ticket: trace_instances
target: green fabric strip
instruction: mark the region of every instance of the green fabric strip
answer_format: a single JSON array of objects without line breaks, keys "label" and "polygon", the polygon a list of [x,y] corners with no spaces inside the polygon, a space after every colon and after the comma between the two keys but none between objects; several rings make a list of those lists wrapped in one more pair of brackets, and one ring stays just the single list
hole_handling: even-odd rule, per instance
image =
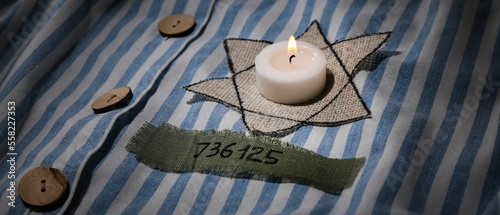
[{"label": "green fabric strip", "polygon": [[277,139],[265,136],[246,136],[244,132],[226,130],[222,131],[209,130],[201,131],[181,129],[169,124],[164,123],[158,127],[145,123],[130,141],[126,148],[130,152],[136,153],[136,159],[152,168],[179,173],[192,171],[202,173],[218,172],[235,173],[248,173],[256,175],[276,177],[286,179],[296,183],[306,184],[329,193],[338,194],[345,188],[351,186],[361,168],[364,164],[366,158],[337,159],[327,158],[306,149],[282,142]]}]

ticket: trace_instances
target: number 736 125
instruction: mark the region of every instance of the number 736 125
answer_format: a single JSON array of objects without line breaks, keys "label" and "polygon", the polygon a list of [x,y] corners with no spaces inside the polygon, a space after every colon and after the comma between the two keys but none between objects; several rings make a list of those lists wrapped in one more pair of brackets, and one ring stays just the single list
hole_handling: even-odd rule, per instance
[{"label": "number 736 125", "polygon": [[[285,152],[272,149],[268,150],[264,149],[264,147],[256,146],[250,147],[252,146],[248,144],[242,148],[234,150],[233,149],[237,147],[238,143],[232,143],[222,147],[222,143],[218,142],[210,143],[212,142],[202,142],[196,144],[199,146],[203,146],[203,148],[197,152],[194,156],[196,158],[203,154],[207,157],[213,157],[218,155],[223,158],[228,158],[234,155],[239,157],[242,161],[244,159],[248,161],[255,162],[262,162],[266,164],[275,164],[279,162],[279,156]],[[266,153],[265,157],[262,159],[259,158],[261,153]],[[233,153],[236,151],[237,153]]]}]

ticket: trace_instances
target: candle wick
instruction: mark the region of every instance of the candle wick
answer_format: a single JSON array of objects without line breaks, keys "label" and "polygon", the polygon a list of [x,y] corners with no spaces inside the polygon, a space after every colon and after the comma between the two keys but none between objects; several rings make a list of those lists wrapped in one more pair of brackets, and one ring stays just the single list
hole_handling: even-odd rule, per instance
[{"label": "candle wick", "polygon": [[289,59],[289,63],[292,64],[292,58],[297,57],[295,55],[291,55]]}]

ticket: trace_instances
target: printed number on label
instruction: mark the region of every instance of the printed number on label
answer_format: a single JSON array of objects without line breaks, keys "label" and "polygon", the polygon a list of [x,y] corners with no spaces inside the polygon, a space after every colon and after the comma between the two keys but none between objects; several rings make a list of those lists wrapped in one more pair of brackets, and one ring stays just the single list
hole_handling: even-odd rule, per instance
[{"label": "printed number on label", "polygon": [[[266,150],[265,148],[257,146],[251,147],[249,144],[244,147],[235,151],[239,152],[239,159],[243,160],[244,159],[248,161],[257,162],[263,162],[266,164],[276,164],[279,160],[276,156],[283,153],[282,151],[272,150]],[[232,156],[234,152],[232,148],[236,147],[237,143],[232,143],[222,147],[222,143],[218,142],[210,143],[212,142],[202,142],[196,144],[204,147],[193,156],[196,158],[203,154],[206,150],[205,157],[213,157],[218,155],[223,158],[228,158]],[[263,160],[258,158],[261,153],[265,153],[266,154]],[[211,148],[208,147],[212,144]]]}]

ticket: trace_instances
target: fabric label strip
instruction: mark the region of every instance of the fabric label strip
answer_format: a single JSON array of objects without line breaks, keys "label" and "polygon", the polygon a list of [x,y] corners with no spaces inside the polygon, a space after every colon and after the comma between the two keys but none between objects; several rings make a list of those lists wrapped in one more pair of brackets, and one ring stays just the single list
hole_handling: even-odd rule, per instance
[{"label": "fabric label strip", "polygon": [[146,122],[131,139],[125,149],[136,154],[136,159],[152,168],[179,173],[192,171],[202,173],[220,172],[229,173],[235,176],[239,173],[247,173],[259,176],[267,176],[287,179],[292,182],[309,185],[328,193],[339,194],[343,189],[351,186],[364,163],[366,158],[334,159],[324,157],[306,149],[282,142],[278,139],[265,136],[247,136],[244,132],[225,130],[221,131],[209,130],[200,131],[181,129],[169,124],[165,123],[157,127]]}]

